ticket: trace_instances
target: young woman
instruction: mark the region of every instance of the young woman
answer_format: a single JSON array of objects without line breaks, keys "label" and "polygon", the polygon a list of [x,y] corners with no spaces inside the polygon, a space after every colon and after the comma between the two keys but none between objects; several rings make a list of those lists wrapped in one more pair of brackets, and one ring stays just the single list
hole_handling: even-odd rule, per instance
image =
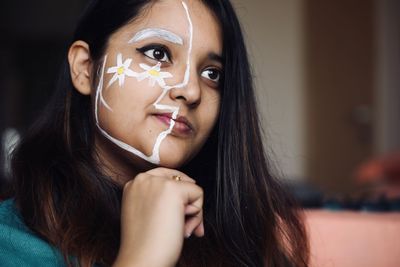
[{"label": "young woman", "polygon": [[42,116],[19,145],[13,157],[13,197],[0,204],[0,261],[7,266],[27,265],[38,266],[157,266],[307,266],[307,242],[305,232],[296,210],[269,171],[263,149],[250,71],[240,27],[229,0],[94,0],[89,6],[80,21],[71,44],[56,93]]}]

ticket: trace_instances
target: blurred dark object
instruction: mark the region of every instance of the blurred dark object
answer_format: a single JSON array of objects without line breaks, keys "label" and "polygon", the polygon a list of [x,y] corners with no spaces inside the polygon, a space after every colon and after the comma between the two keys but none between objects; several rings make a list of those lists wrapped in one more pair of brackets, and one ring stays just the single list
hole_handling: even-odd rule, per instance
[{"label": "blurred dark object", "polygon": [[285,183],[288,190],[298,203],[304,208],[320,208],[322,205],[323,194],[321,192],[311,185],[306,183],[298,182],[288,182],[288,181]]},{"label": "blurred dark object", "polygon": [[395,211],[400,212],[400,197],[394,199],[392,199],[389,204],[390,209],[391,211]]},{"label": "blurred dark object", "polygon": [[18,144],[20,140],[20,136],[19,132],[15,129],[11,128],[7,128],[0,136],[0,164],[0,200],[7,197],[10,190],[11,178],[11,157],[13,152],[15,148]]},{"label": "blurred dark object", "polygon": [[8,198],[11,194],[11,187],[10,180],[5,178],[4,176],[0,175],[0,201],[1,201]]},{"label": "blurred dark object", "polygon": [[350,194],[342,195],[328,195],[311,185],[306,183],[292,182],[286,181],[285,186],[298,203],[305,209],[324,209],[332,211],[352,211],[375,212],[400,212],[400,194],[386,195],[387,187],[378,185],[368,186],[362,187],[357,191]]},{"label": "blurred dark object", "polygon": [[400,211],[400,196],[388,198],[385,194],[378,195],[375,191],[374,187],[372,187],[368,190],[363,190],[350,196],[342,197],[333,197],[325,198],[321,206],[324,209],[335,211],[341,211],[345,210],[350,211],[381,212],[396,212]]},{"label": "blurred dark object", "polygon": [[13,127],[22,133],[26,131],[43,108],[54,90],[54,86],[62,59],[66,53],[70,37],[81,12],[88,1],[84,0],[54,1],[48,0],[39,0],[35,1],[0,1],[0,30],[1,34],[0,41],[0,93],[0,136],[8,128]]},{"label": "blurred dark object", "polygon": [[388,199],[383,195],[382,195],[377,199],[367,199],[361,202],[360,205],[360,210],[363,211],[378,212],[382,212],[391,211],[390,208],[390,200]]}]

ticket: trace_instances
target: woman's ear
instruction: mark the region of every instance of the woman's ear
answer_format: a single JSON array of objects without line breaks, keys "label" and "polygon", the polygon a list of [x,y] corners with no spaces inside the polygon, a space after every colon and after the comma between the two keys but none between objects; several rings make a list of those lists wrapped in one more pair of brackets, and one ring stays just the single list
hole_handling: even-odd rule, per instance
[{"label": "woman's ear", "polygon": [[68,58],[70,69],[71,79],[74,86],[81,94],[86,95],[90,95],[91,91],[91,79],[90,75],[91,71],[92,63],[90,56],[89,46],[86,42],[82,41],[75,41],[71,46],[68,53]]}]

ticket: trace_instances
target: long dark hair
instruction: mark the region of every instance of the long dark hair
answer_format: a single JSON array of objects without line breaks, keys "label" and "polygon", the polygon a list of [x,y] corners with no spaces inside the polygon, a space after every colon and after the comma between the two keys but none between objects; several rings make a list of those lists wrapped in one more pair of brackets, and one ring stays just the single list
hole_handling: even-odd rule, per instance
[{"label": "long dark hair", "polygon": [[[221,108],[219,120],[202,150],[183,170],[198,180],[205,192],[205,238],[191,238],[186,242],[178,266],[307,266],[308,248],[305,231],[297,210],[277,181],[271,176],[267,160],[264,153],[249,64],[240,26],[234,11],[228,0],[203,0],[204,4],[212,11],[220,23],[223,35],[224,76],[221,87]],[[44,239],[61,250],[67,262],[72,265],[78,261],[81,266],[90,266],[94,263],[102,265],[111,265],[118,251],[120,239],[120,220],[121,188],[110,178],[103,174],[95,156],[94,145],[95,130],[90,97],[79,94],[72,86],[68,63],[65,61],[55,94],[43,114],[25,137],[15,152],[12,163],[15,201],[27,226]],[[89,44],[92,61],[99,63],[111,34],[134,19],[154,0],[93,0],[77,26],[73,40],[83,40]]]}]

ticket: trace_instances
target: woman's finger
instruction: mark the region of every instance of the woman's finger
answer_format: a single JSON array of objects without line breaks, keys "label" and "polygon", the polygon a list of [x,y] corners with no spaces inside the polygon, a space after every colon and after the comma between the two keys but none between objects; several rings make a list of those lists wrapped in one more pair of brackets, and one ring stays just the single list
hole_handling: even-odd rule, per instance
[{"label": "woman's finger", "polygon": [[[187,186],[191,188],[190,190],[190,194],[187,195],[185,210],[186,219],[185,222],[185,227],[184,234],[187,239],[193,232],[196,236],[200,237],[204,235],[203,216],[203,191],[200,187],[187,184]],[[186,186],[183,183],[182,186]]]},{"label": "woman's finger", "polygon": [[204,218],[200,225],[195,228],[193,232],[197,237],[203,237],[205,235],[204,222]]},{"label": "woman's finger", "polygon": [[[202,212],[199,213],[193,216],[188,217],[186,220],[185,225],[185,232],[184,230],[185,236],[186,238],[190,237],[195,230],[197,228],[201,227],[201,226],[203,222],[203,217]],[[205,235],[199,230],[195,232],[196,236],[200,236],[198,237]]]},{"label": "woman's finger", "polygon": [[194,204],[190,204],[185,207],[185,215],[187,216],[196,214],[200,212],[201,211],[201,207],[195,206]]},{"label": "woman's finger", "polygon": [[157,167],[159,168],[150,169],[152,170],[147,171],[148,174],[156,176],[162,176],[167,177],[172,179],[176,179],[178,181],[183,181],[187,182],[196,183],[196,181],[184,173],[180,171],[172,169],[170,169],[162,167]]},{"label": "woman's finger", "polygon": [[203,189],[200,187],[196,185],[189,183],[188,183],[182,182],[184,183],[180,183],[180,185],[182,189],[181,191],[183,195],[182,196],[184,203],[185,207],[189,205],[195,206],[191,208],[197,207],[200,209],[204,208],[203,207]]}]

